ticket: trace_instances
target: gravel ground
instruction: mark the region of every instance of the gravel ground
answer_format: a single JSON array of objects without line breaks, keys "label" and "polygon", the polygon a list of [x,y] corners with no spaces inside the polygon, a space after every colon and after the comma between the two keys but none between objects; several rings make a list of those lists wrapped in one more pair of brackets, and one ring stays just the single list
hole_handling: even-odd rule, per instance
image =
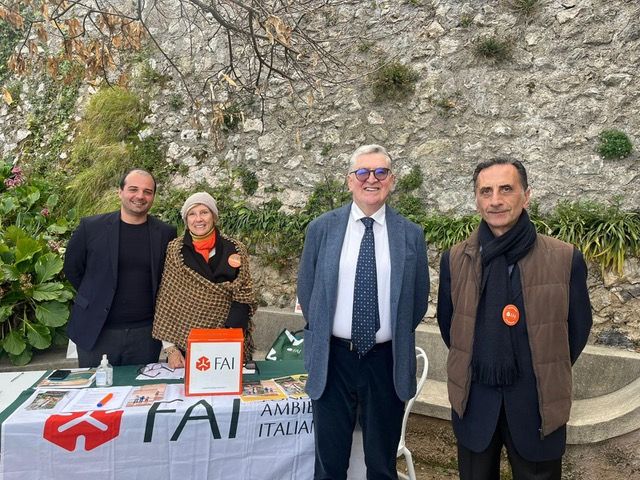
[{"label": "gravel ground", "polygon": [[[640,430],[629,434],[596,444],[584,445],[569,445],[564,458],[563,480],[640,480]],[[445,480],[458,478],[456,464],[456,444],[449,422],[418,415],[411,415],[407,427],[407,446],[412,453],[417,480]],[[505,455],[503,456],[501,479],[507,480],[512,478]],[[403,460],[399,458],[398,465],[399,471],[406,471]]]}]

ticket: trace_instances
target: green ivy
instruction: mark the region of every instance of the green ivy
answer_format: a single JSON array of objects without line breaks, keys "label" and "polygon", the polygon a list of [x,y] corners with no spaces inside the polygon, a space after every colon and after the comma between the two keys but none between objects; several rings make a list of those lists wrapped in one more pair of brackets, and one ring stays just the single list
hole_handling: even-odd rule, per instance
[{"label": "green ivy", "polygon": [[[46,175],[51,176],[57,174],[56,168],[59,164],[61,155],[66,145],[70,120],[78,96],[80,84],[82,77],[82,68],[65,60],[61,65],[55,78],[46,74],[42,79],[44,90],[29,97],[32,107],[27,120],[28,127],[31,134],[25,141],[22,147],[23,164],[28,165],[31,172],[36,175]],[[65,178],[59,180],[64,182]]]},{"label": "green ivy", "polygon": [[14,53],[14,49],[21,37],[21,32],[9,23],[3,20],[0,20],[0,83],[5,81],[9,77],[10,72],[7,66],[7,62],[12,54]]}]

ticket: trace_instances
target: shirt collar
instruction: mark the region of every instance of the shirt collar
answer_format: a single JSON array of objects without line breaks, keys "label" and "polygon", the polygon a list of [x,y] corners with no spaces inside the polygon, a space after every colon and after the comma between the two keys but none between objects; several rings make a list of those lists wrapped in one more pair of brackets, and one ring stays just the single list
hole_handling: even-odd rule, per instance
[{"label": "shirt collar", "polygon": [[[385,225],[386,213],[386,204],[383,204],[382,207],[370,216],[375,222],[381,225]],[[352,202],[351,211],[350,217],[352,222],[358,222],[362,218],[367,217],[362,211],[356,204],[355,202]]]}]

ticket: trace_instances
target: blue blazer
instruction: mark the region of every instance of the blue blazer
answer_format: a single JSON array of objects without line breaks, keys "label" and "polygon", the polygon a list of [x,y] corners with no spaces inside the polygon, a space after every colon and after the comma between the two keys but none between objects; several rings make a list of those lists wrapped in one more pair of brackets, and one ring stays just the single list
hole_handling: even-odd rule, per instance
[{"label": "blue blazer", "polygon": [[[299,268],[297,290],[299,301],[307,324],[304,332],[305,344],[304,353],[306,369],[309,375],[306,385],[307,392],[312,399],[318,399],[323,393],[326,383],[330,344],[337,299],[337,291],[340,255],[351,209],[351,203],[322,215],[309,224]],[[429,281],[427,255],[423,229],[386,206],[386,219],[389,242],[391,270],[390,295],[393,357],[394,361],[394,382],[397,395],[403,401],[410,399],[416,391],[415,329],[423,318],[428,307]]]},{"label": "blue blazer", "polygon": [[[120,211],[83,218],[68,243],[64,263],[64,273],[77,292],[67,328],[68,337],[84,350],[91,350],[95,344],[107,318],[116,290],[118,278],[119,234]],[[151,257],[152,292],[155,298],[162,273],[167,245],[176,235],[176,228],[150,216],[148,220],[150,241],[148,253]]]}]

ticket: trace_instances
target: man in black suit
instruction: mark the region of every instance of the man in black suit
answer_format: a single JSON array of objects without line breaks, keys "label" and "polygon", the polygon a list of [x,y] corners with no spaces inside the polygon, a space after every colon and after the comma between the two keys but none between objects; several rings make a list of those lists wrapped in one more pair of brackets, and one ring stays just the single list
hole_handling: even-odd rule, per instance
[{"label": "man in black suit", "polygon": [[77,292],[67,331],[69,338],[77,344],[79,367],[97,366],[105,352],[112,365],[145,364],[157,361],[162,344],[151,336],[156,295],[163,268],[167,244],[176,237],[176,228],[148,215],[156,194],[156,181],[150,173],[137,168],[126,173],[121,179],[118,192],[121,202],[120,211],[83,218],[68,243],[64,265],[65,274]]}]

